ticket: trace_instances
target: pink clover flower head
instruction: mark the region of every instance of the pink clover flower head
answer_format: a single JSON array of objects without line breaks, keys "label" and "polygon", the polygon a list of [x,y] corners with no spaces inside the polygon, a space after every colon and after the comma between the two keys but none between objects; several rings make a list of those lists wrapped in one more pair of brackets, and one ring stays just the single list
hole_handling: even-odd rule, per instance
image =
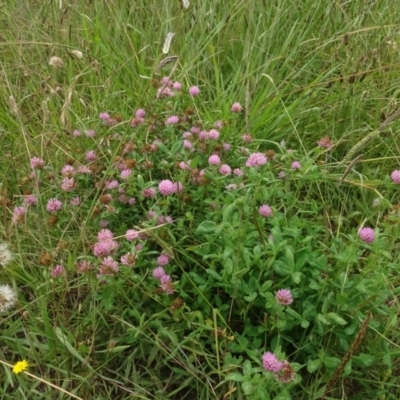
[{"label": "pink clover flower head", "polygon": [[204,140],[208,139],[208,132],[204,130],[201,130],[198,135],[198,137],[200,140]]},{"label": "pink clover flower head", "polygon": [[106,228],[109,224],[109,222],[107,220],[103,219],[102,218],[99,222],[99,226],[102,228]]},{"label": "pink clover flower head", "polygon": [[200,127],[196,126],[192,126],[190,129],[190,133],[191,132],[194,134],[199,134],[201,130]]},{"label": "pink clover flower head", "polygon": [[173,221],[172,217],[170,216],[166,216],[165,219],[165,223],[172,223]]},{"label": "pink clover flower head", "polygon": [[247,143],[251,143],[253,140],[252,136],[251,135],[246,133],[247,134],[242,135],[242,137],[241,137],[243,141]]},{"label": "pink clover flower head", "polygon": [[358,233],[359,237],[365,242],[367,243],[371,243],[374,241],[375,237],[375,233],[373,229],[369,227],[365,227],[365,228],[360,229]]},{"label": "pink clover flower head", "polygon": [[279,382],[284,383],[288,383],[294,380],[295,378],[295,373],[293,369],[287,360],[285,360],[281,362],[282,366],[280,371],[279,372],[274,374],[275,377]]},{"label": "pink clover flower head", "polygon": [[168,180],[162,180],[159,184],[158,186],[159,190],[162,195],[167,196],[171,194],[175,193],[176,190],[175,185],[172,181]]},{"label": "pink clover flower head", "polygon": [[188,161],[184,162],[186,161],[181,161],[179,164],[179,168],[182,170],[190,170],[190,162],[191,162],[189,159]]},{"label": "pink clover flower head", "polygon": [[331,149],[333,147],[333,143],[331,141],[328,136],[326,136],[317,141],[318,146],[322,148]]},{"label": "pink clover flower head", "polygon": [[277,291],[275,297],[278,303],[282,305],[289,305],[293,303],[293,298],[290,290],[286,289],[281,289]]},{"label": "pink clover flower head", "polygon": [[91,174],[92,172],[89,167],[85,166],[86,165],[82,165],[80,166],[79,166],[77,170],[79,172],[77,173],[86,174]]},{"label": "pink clover flower head", "polygon": [[196,86],[193,86],[189,88],[189,92],[190,96],[195,97],[200,93],[200,89]]},{"label": "pink clover flower head", "polygon": [[225,164],[224,164],[219,168],[219,172],[223,175],[230,175],[232,171],[231,167],[229,165]]},{"label": "pink clover flower head", "polygon": [[37,197],[35,195],[31,194],[32,195],[27,195],[24,199],[24,204],[28,206],[31,205],[36,205],[37,203]]},{"label": "pink clover flower head", "polygon": [[175,192],[179,193],[183,192],[184,187],[182,183],[180,182],[176,182],[175,184],[174,182]]},{"label": "pink clover flower head", "polygon": [[391,178],[394,183],[399,184],[400,184],[400,170],[394,170],[391,174]]},{"label": "pink clover flower head", "polygon": [[174,96],[174,91],[172,90],[167,86],[166,87],[162,87],[158,88],[156,98],[170,97]]},{"label": "pink clover flower head", "polygon": [[44,166],[45,165],[45,161],[42,159],[37,157],[33,157],[30,161],[30,165],[32,169],[42,169]]},{"label": "pink clover flower head", "polygon": [[229,143],[223,143],[223,150],[225,151],[229,151],[231,147],[231,144]]},{"label": "pink clover flower head", "polygon": [[142,109],[139,108],[135,113],[135,117],[138,118],[142,119],[143,118],[146,116],[146,112]]},{"label": "pink clover flower head", "polygon": [[103,242],[113,240],[114,237],[112,232],[108,229],[103,229],[99,231],[97,235],[97,238],[99,242]]},{"label": "pink clover flower head", "polygon": [[240,103],[238,102],[234,103],[231,107],[231,111],[235,113],[240,113],[243,109]]},{"label": "pink clover flower head", "polygon": [[267,159],[263,153],[262,153],[257,152],[250,155],[246,162],[246,167],[257,167],[267,163]]},{"label": "pink clover flower head", "polygon": [[294,170],[296,170],[301,169],[301,165],[300,162],[296,161],[294,161],[291,165],[291,169]]},{"label": "pink clover flower head", "polygon": [[217,129],[222,129],[224,127],[224,123],[222,121],[218,120],[219,121],[215,121],[213,127]]},{"label": "pink clover flower head", "polygon": [[118,188],[119,184],[120,183],[116,180],[112,180],[112,181],[107,182],[105,186],[106,189],[111,190]]},{"label": "pink clover flower head", "polygon": [[126,204],[127,204],[129,199],[127,195],[123,194],[122,193],[119,197],[118,195],[118,199],[121,203]]},{"label": "pink clover flower head", "polygon": [[279,361],[276,355],[270,352],[267,352],[263,354],[262,358],[263,366],[266,371],[277,373],[277,372],[281,371],[282,367],[282,362]]},{"label": "pink clover flower head", "polygon": [[156,194],[156,192],[155,188],[146,188],[148,189],[143,189],[142,192],[143,196],[147,198],[154,198]]},{"label": "pink clover flower head", "polygon": [[168,125],[176,125],[179,121],[179,117],[177,116],[172,116],[168,117],[165,124]]},{"label": "pink clover flower head", "polygon": [[173,285],[171,277],[168,275],[164,275],[164,276],[160,278],[160,281],[162,290],[168,294],[173,294],[175,291],[174,285]]},{"label": "pink clover flower head", "polygon": [[95,161],[97,158],[96,152],[93,150],[91,150],[87,152],[85,156],[86,161],[91,162]]},{"label": "pink clover flower head", "polygon": [[61,170],[61,175],[64,176],[71,177],[75,172],[75,170],[73,166],[69,165],[65,165]]},{"label": "pink clover flower head", "polygon": [[81,132],[79,130],[75,130],[72,132],[72,136],[76,137],[80,137],[81,136]]},{"label": "pink clover flower head", "polygon": [[99,115],[99,119],[103,120],[104,121],[108,121],[110,119],[110,115],[106,112],[101,112]]},{"label": "pink clover flower head", "polygon": [[53,279],[57,278],[61,276],[65,273],[65,268],[61,265],[56,265],[51,271],[51,276]]},{"label": "pink clover flower head", "polygon": [[108,241],[103,241],[95,244],[93,248],[93,254],[97,257],[102,258],[107,256],[112,252],[113,248],[112,242]]},{"label": "pink clover flower head", "polygon": [[83,260],[78,263],[77,268],[78,272],[83,274],[88,272],[93,268],[92,264],[88,261],[87,260]]},{"label": "pink clover flower head", "polygon": [[25,215],[27,210],[25,206],[18,206],[14,208],[13,213],[13,217],[12,219],[13,223],[17,223],[22,222],[24,221]]},{"label": "pink clover flower head", "polygon": [[211,165],[219,165],[221,162],[220,157],[218,155],[214,154],[209,157],[208,162]]},{"label": "pink clover flower head", "polygon": [[280,179],[284,179],[286,177],[286,173],[285,172],[281,170],[278,174],[278,176]]},{"label": "pink clover flower head", "polygon": [[133,170],[127,169],[123,169],[121,172],[121,179],[126,180],[131,175],[132,171]]},{"label": "pink clover flower head", "polygon": [[157,264],[160,266],[164,266],[168,264],[170,260],[169,256],[167,254],[163,253],[157,259]]},{"label": "pink clover flower head", "polygon": [[138,239],[139,239],[140,235],[141,234],[137,231],[133,229],[128,229],[125,235],[125,236],[128,241],[132,241]]},{"label": "pink clover flower head", "polygon": [[270,217],[273,213],[273,212],[270,206],[265,204],[261,206],[260,206],[258,210],[259,214],[262,216],[266,217]]},{"label": "pink clover flower head", "polygon": [[66,177],[62,180],[61,185],[61,189],[68,192],[71,191],[73,191],[75,187],[75,183],[74,178],[70,178]]},{"label": "pink clover flower head", "polygon": [[78,206],[80,204],[80,200],[79,196],[77,196],[75,197],[70,200],[70,204],[73,206]]},{"label": "pink clover flower head", "polygon": [[235,168],[233,171],[233,174],[237,176],[241,176],[245,173],[239,168]]},{"label": "pink clover flower head", "polygon": [[132,206],[133,205],[136,203],[136,198],[132,197],[133,198],[129,198],[128,203],[128,204]]},{"label": "pink clover flower head", "polygon": [[193,137],[193,134],[191,132],[187,131],[182,134],[182,138],[186,139],[189,138]]},{"label": "pink clover flower head", "polygon": [[220,135],[220,133],[215,129],[211,129],[208,133],[208,137],[213,140],[218,140],[218,139]]},{"label": "pink clover flower head", "polygon": [[175,81],[172,86],[173,89],[177,91],[181,90],[182,86],[180,82],[176,81]]},{"label": "pink clover flower head", "polygon": [[50,198],[52,199],[49,199],[46,206],[46,210],[50,212],[56,212],[60,210],[62,206],[62,202],[55,198]]},{"label": "pink clover flower head", "polygon": [[169,76],[165,76],[160,79],[160,85],[165,86],[163,85],[172,86],[173,82],[172,82],[170,77]]},{"label": "pink clover flower head", "polygon": [[99,275],[115,275],[119,270],[118,262],[117,262],[111,257],[105,257],[99,267]]},{"label": "pink clover flower head", "polygon": [[124,254],[126,255],[121,256],[121,264],[128,266],[132,266],[135,265],[136,261],[136,257],[135,254],[130,253]]},{"label": "pink clover flower head", "polygon": [[184,148],[192,150],[194,147],[193,143],[186,139],[183,142],[183,144]]},{"label": "pink clover flower head", "polygon": [[166,275],[164,268],[161,266],[156,267],[158,268],[153,269],[152,273],[153,277],[160,280],[162,277]]},{"label": "pink clover flower head", "polygon": [[85,131],[85,136],[89,138],[92,138],[96,136],[96,134],[94,130],[89,130]]}]

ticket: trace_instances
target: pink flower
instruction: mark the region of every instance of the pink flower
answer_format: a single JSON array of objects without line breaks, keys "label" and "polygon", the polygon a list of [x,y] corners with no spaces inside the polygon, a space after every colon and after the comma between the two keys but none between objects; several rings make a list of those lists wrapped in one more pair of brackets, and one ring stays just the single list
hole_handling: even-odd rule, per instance
[{"label": "pink flower", "polygon": [[57,278],[64,274],[65,272],[65,270],[63,266],[61,265],[57,265],[52,269],[51,273],[51,277],[53,278]]},{"label": "pink flower", "polygon": [[110,115],[106,112],[103,112],[99,114],[99,119],[104,120],[102,121],[106,121],[110,119]]},{"label": "pink flower", "polygon": [[116,180],[111,180],[113,181],[108,181],[105,186],[106,189],[111,190],[118,188],[119,184],[120,183]]},{"label": "pink flower", "polygon": [[234,175],[239,176],[241,176],[245,173],[239,168],[235,168],[233,171]]},{"label": "pink flower", "polygon": [[125,235],[127,240],[130,241],[137,239],[139,239],[140,235],[141,234],[137,231],[133,229],[128,229]]},{"label": "pink flower", "polygon": [[394,170],[391,174],[391,178],[394,183],[399,184],[400,184],[400,170]]},{"label": "pink flower", "polygon": [[41,169],[43,168],[45,163],[43,159],[37,157],[33,157],[30,161],[30,165],[32,169]]},{"label": "pink flower", "polygon": [[156,190],[153,188],[149,188],[147,189],[143,189],[142,192],[143,196],[147,198],[154,198],[154,197],[156,194]]},{"label": "pink flower", "polygon": [[247,160],[245,165],[248,167],[256,167],[267,163],[267,159],[263,153],[254,153],[250,155],[250,156]]},{"label": "pink flower", "polygon": [[281,362],[281,370],[277,373],[274,374],[275,377],[279,382],[284,383],[288,383],[294,380],[295,376],[295,373],[293,369],[287,360],[285,360]]},{"label": "pink flower", "polygon": [[177,81],[173,83],[172,88],[177,91],[181,90],[182,86],[180,82]]},{"label": "pink flower", "polygon": [[195,126],[194,126],[190,128],[190,132],[192,132],[194,134],[199,134],[201,129],[199,128],[201,127]]},{"label": "pink flower", "polygon": [[232,146],[228,143],[224,143],[223,146],[224,151],[229,151],[231,147]]},{"label": "pink flower", "polygon": [[62,180],[61,185],[61,189],[65,191],[73,191],[75,187],[75,183],[74,178],[70,178],[66,177]]},{"label": "pink flower", "polygon": [[170,260],[168,255],[164,253],[157,258],[157,264],[160,266],[164,266],[168,264]]},{"label": "pink flower", "polygon": [[75,197],[70,200],[70,204],[73,206],[78,206],[80,203],[80,198],[77,196]]},{"label": "pink flower", "polygon": [[111,257],[105,257],[99,267],[99,271],[98,275],[114,275],[119,271],[119,267],[117,262]]},{"label": "pink flower", "polygon": [[231,167],[229,165],[225,164],[224,164],[219,168],[219,172],[223,175],[230,175],[232,171]]},{"label": "pink flower", "polygon": [[17,206],[19,207],[15,207],[13,211],[13,217],[12,219],[13,223],[17,223],[25,221],[24,220],[27,209],[23,206]]},{"label": "pink flower", "polygon": [[165,275],[160,278],[160,281],[162,290],[168,294],[173,294],[175,291],[175,289],[173,285],[171,277],[169,275]]},{"label": "pink flower", "polygon": [[243,141],[245,141],[247,143],[251,143],[253,139],[251,135],[249,134],[243,134],[245,135],[241,135],[243,136],[241,137]]},{"label": "pink flower", "polygon": [[221,161],[219,156],[215,154],[209,157],[208,161],[210,165],[219,165]]},{"label": "pink flower", "polygon": [[189,94],[193,97],[197,96],[200,92],[200,90],[197,86],[193,86],[189,88]]},{"label": "pink flower", "polygon": [[71,177],[75,172],[74,167],[73,167],[70,165],[66,165],[62,168],[61,172],[62,176],[64,176]]},{"label": "pink flower", "polygon": [[235,184],[230,184],[226,186],[227,191],[232,191],[237,189],[237,185]]},{"label": "pink flower", "polygon": [[358,233],[359,236],[364,242],[371,243],[374,241],[375,237],[375,233],[373,229],[369,227],[365,227],[365,228],[360,229]]},{"label": "pink flower", "polygon": [[279,361],[276,355],[270,352],[266,352],[262,357],[262,360],[264,369],[270,372],[275,372],[273,373],[279,372],[282,368],[282,362]]},{"label": "pink flower", "polygon": [[233,104],[231,108],[231,111],[236,113],[240,113],[242,110],[243,109],[240,103],[237,102]]},{"label": "pink flower", "polygon": [[146,112],[142,109],[138,109],[135,113],[135,117],[138,118],[144,118],[146,116]]},{"label": "pink flower", "polygon": [[204,130],[201,130],[198,135],[198,138],[201,140],[206,140],[208,137],[208,132]]},{"label": "pink flower", "polygon": [[46,207],[47,211],[52,212],[56,212],[60,210],[62,206],[62,202],[55,198],[51,198],[47,203]]},{"label": "pink flower", "polygon": [[136,260],[136,256],[135,255],[131,253],[127,253],[121,257],[121,262],[122,264],[127,266],[131,266],[135,265]]},{"label": "pink flower", "polygon": [[91,162],[95,161],[97,158],[96,152],[93,150],[91,150],[87,152],[85,156],[86,161]]},{"label": "pink flower", "polygon": [[101,228],[104,228],[108,226],[109,224],[110,223],[106,220],[103,219],[99,221],[99,224]]},{"label": "pink flower", "polygon": [[24,199],[24,204],[29,206],[30,205],[36,205],[37,203],[37,197],[34,195],[33,194],[26,196]]},{"label": "pink flower", "polygon": [[81,132],[78,130],[74,130],[72,133],[73,136],[75,137],[79,137],[81,136]]},{"label": "pink flower", "polygon": [[134,205],[136,202],[136,198],[132,197],[133,198],[129,198],[128,203],[130,205]]},{"label": "pink flower", "polygon": [[112,252],[113,248],[113,246],[112,241],[101,241],[103,242],[96,243],[93,248],[93,254],[97,257],[102,258],[107,256]]},{"label": "pink flower", "polygon": [[77,171],[79,172],[77,173],[86,174],[91,174],[92,172],[89,167],[82,165],[80,166],[79,166]]},{"label": "pink flower", "polygon": [[121,172],[121,179],[125,180],[131,175],[132,171],[129,169],[123,169]]},{"label": "pink flower", "polygon": [[284,179],[286,177],[286,173],[285,172],[281,170],[278,174],[278,176],[280,179]]},{"label": "pink flower", "polygon": [[289,305],[293,303],[293,299],[292,296],[291,291],[287,289],[282,289],[277,291],[275,297],[278,303],[282,305]]},{"label": "pink flower", "polygon": [[271,216],[273,212],[272,211],[271,207],[269,205],[263,204],[265,205],[260,206],[258,210],[258,211],[261,216],[267,217]]},{"label": "pink flower", "polygon": [[333,147],[333,145],[331,141],[328,136],[326,136],[317,141],[318,146],[322,148],[326,148],[329,149]]},{"label": "pink flower", "polygon": [[77,268],[79,273],[86,273],[90,271],[93,267],[93,266],[90,262],[86,260],[83,260],[78,263]]},{"label": "pink flower", "polygon": [[190,160],[186,162],[185,161],[181,161],[179,164],[179,168],[182,170],[190,170]]},{"label": "pink flower", "polygon": [[184,188],[182,183],[180,182],[176,182],[175,184],[174,182],[175,192],[180,193],[182,192]]},{"label": "pink flower", "polygon": [[97,235],[97,238],[99,242],[103,242],[113,240],[114,237],[112,232],[108,229],[103,229],[99,231]]},{"label": "pink flower", "polygon": [[158,186],[159,190],[162,195],[167,196],[171,194],[175,193],[176,189],[174,184],[172,181],[168,180],[162,180],[159,184]]},{"label": "pink flower", "polygon": [[164,87],[158,88],[156,98],[170,97],[174,96],[174,91],[172,90],[167,86],[168,87]]},{"label": "pink flower", "polygon": [[223,122],[219,120],[217,122],[216,120],[213,126],[214,128],[218,129],[222,129],[224,126]]},{"label": "pink flower", "polygon": [[96,136],[96,134],[94,130],[89,130],[85,131],[85,136],[88,137],[92,138]]},{"label": "pink flower", "polygon": [[185,139],[183,142],[183,146],[188,149],[193,149],[194,145],[193,147],[193,143],[188,140]]},{"label": "pink flower", "polygon": [[161,279],[162,277],[166,275],[165,271],[163,267],[160,266],[154,269],[153,269],[152,273],[153,277],[157,279]]},{"label": "pink flower", "polygon": [[179,121],[179,117],[177,116],[171,116],[168,118],[167,119],[165,124],[168,125],[174,125],[178,123]]},{"label": "pink flower", "polygon": [[217,130],[213,129],[211,129],[208,133],[208,137],[213,140],[217,140],[219,138],[220,134]]},{"label": "pink flower", "polygon": [[300,162],[296,161],[294,161],[291,165],[291,169],[294,170],[300,169],[301,167],[301,166]]}]

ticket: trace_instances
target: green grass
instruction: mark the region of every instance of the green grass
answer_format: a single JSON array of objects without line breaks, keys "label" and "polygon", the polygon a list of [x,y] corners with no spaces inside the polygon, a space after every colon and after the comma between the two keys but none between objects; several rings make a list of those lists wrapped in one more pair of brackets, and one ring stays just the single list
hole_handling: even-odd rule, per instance
[{"label": "green grass", "polygon": [[[332,379],[339,362],[344,359],[370,310],[372,317],[362,341],[329,392],[330,399],[395,399],[399,398],[397,329],[399,244],[398,190],[388,176],[398,167],[400,152],[397,136],[397,119],[361,151],[363,157],[339,185],[346,168],[341,162],[349,150],[398,109],[400,40],[395,1],[383,0],[378,2],[278,1],[247,0],[194,2],[185,10],[179,1],[133,1],[17,2],[6,0],[0,8],[0,181],[1,209],[0,236],[16,254],[12,264],[1,270],[1,283],[11,284],[18,293],[17,308],[0,316],[1,399],[67,399],[74,395],[82,399],[258,399],[264,389],[275,399],[319,399]],[[149,230],[150,243],[133,271],[122,270],[112,283],[103,286],[94,274],[77,274],[75,263],[89,254],[96,239],[98,219],[91,219],[102,190],[85,181],[87,203],[62,217],[54,227],[47,222],[46,201],[59,192],[59,172],[68,160],[81,163],[87,150],[95,149],[99,157],[98,179],[114,177],[114,157],[121,156],[124,145],[131,139],[139,148],[161,136],[167,149],[153,160],[156,172],[137,171],[148,181],[184,179],[186,188],[191,180],[172,165],[181,159],[181,149],[172,147],[183,132],[157,126],[156,133],[135,133],[126,125],[141,106],[156,123],[190,106],[194,111],[193,121],[200,121],[208,130],[216,120],[227,121],[223,136],[238,148],[241,135],[248,131],[255,140],[252,149],[275,150],[279,157],[263,176],[250,176],[241,194],[225,194],[225,181],[211,176],[209,184],[175,201],[157,201],[155,207],[173,213],[174,227]],[[253,292],[261,297],[264,268],[276,269],[270,281],[280,289],[291,282],[282,265],[289,262],[293,251],[295,267],[308,279],[296,298],[305,314],[318,309],[310,328],[286,330],[275,327],[270,297],[250,299]],[[292,359],[300,379],[291,386],[276,388],[270,381],[261,381],[260,354],[273,348]],[[152,261],[162,250],[174,255],[174,277],[179,283],[178,297],[184,300],[182,308],[171,310],[173,298],[157,294],[151,279]],[[24,224],[12,224],[12,210],[31,191],[29,160],[35,156],[45,159],[49,175],[44,175],[36,210]],[[198,98],[159,102],[155,97],[154,81],[169,73],[186,88],[196,84],[202,90]],[[133,212],[122,209],[112,218],[117,235],[143,222],[148,203],[142,201]],[[357,240],[357,229],[362,225],[380,228],[378,243],[364,248]],[[256,207],[266,198],[277,212],[271,225],[257,223]],[[175,33],[168,55],[177,55],[179,60],[156,71],[157,64],[167,56],[161,51],[168,32]],[[301,160],[303,173],[297,175],[288,170],[288,179],[283,181],[272,174],[286,168],[295,159]],[[105,128],[99,123],[98,114],[104,111],[122,116],[117,126]],[[5,363],[13,364],[27,358],[31,375],[14,375]],[[333,150],[322,154],[316,147],[317,140],[328,135],[335,144]],[[50,269],[62,261],[69,278],[50,279]],[[73,130],[96,129],[97,138],[73,139]],[[63,67],[57,70],[48,65],[50,56],[62,57]],[[239,101],[246,110],[240,115],[231,115],[230,106]],[[336,313],[347,322],[326,321],[326,313]],[[270,233],[283,240],[273,247],[266,236]],[[132,194],[141,192],[138,175]],[[310,286],[319,296],[306,298]],[[246,384],[262,388],[253,395]],[[121,142],[111,140],[114,132],[122,135]],[[80,60],[71,51],[78,49],[84,54]],[[383,199],[378,207],[372,206],[375,198]],[[170,162],[163,172],[162,158]],[[209,208],[211,202],[217,203],[217,211]],[[241,157],[237,151],[232,164]],[[201,154],[194,161],[203,163]],[[285,148],[294,149],[293,157]]]}]

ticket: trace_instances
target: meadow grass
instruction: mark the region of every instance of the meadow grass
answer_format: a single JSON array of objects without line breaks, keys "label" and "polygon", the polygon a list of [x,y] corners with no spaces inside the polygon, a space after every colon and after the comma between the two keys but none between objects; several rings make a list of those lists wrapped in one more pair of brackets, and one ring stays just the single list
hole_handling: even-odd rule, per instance
[{"label": "meadow grass", "polygon": [[[14,308],[4,307],[4,288],[0,287],[1,376],[0,397],[4,399],[270,399],[399,399],[397,311],[398,307],[399,225],[398,185],[389,176],[398,168],[397,120],[384,124],[398,110],[400,41],[395,2],[388,0],[343,2],[236,0],[191,1],[187,10],[180,1],[131,1],[17,2],[5,0],[0,8],[0,34],[1,238],[15,255],[10,263],[0,253],[1,283],[12,286],[18,297]],[[102,225],[113,232],[116,247],[109,252],[120,265],[113,269],[94,251]],[[216,125],[221,138],[203,141],[194,134],[187,138],[195,150],[192,154],[183,144],[182,134],[193,126],[209,132]],[[222,173],[207,160],[216,153],[226,165],[244,170],[244,176]],[[269,351],[289,364],[275,375],[261,357]],[[162,77],[168,76],[183,87],[172,97],[156,98],[169,84]],[[164,180],[183,183],[183,189],[163,197],[159,184]],[[171,283],[151,275],[163,256]],[[267,154],[268,163],[254,167],[245,166],[251,153]],[[284,305],[277,301],[276,291],[290,288],[294,303]],[[26,206],[26,215],[16,216],[15,208],[23,206],[28,195],[35,195],[38,203]],[[53,197],[63,202],[61,212],[49,212],[48,201]],[[361,240],[359,230],[364,227],[374,228],[374,240]],[[21,360],[28,360],[28,369],[15,375],[11,367]],[[133,267],[119,261],[125,252],[134,257]],[[138,108],[146,111],[143,125],[139,119],[131,126]],[[332,148],[318,147],[317,142],[328,135]],[[30,167],[34,156],[44,160],[44,167]],[[136,240],[125,237],[130,228],[141,233]],[[62,189],[64,178],[75,179],[70,189]],[[124,192],[106,188],[115,179]],[[164,124],[174,114],[180,117],[179,124]],[[168,50],[164,44],[167,33],[174,34]],[[230,111],[236,101],[244,108],[240,113]],[[197,96],[188,95],[189,87],[201,88]],[[66,164],[74,168],[72,174],[60,173]],[[121,177],[122,168],[133,171],[127,179]],[[361,148],[362,141],[373,132],[375,137]],[[258,213],[261,205],[271,206],[270,211]],[[157,189],[155,198],[145,193],[148,189]],[[168,56],[178,57],[158,68]],[[106,111],[113,121],[98,117]],[[247,132],[252,142],[241,138]],[[80,166],[90,171],[76,173]],[[81,203],[69,204],[77,196]],[[384,123],[382,133],[374,133]]]}]

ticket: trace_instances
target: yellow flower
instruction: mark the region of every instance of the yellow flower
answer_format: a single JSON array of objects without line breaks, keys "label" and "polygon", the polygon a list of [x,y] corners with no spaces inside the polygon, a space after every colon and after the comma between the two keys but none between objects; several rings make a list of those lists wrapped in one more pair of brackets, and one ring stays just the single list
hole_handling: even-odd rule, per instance
[{"label": "yellow flower", "polygon": [[17,374],[26,370],[27,369],[29,364],[28,363],[26,360],[21,360],[23,361],[18,361],[13,367],[13,371],[16,375]]}]

